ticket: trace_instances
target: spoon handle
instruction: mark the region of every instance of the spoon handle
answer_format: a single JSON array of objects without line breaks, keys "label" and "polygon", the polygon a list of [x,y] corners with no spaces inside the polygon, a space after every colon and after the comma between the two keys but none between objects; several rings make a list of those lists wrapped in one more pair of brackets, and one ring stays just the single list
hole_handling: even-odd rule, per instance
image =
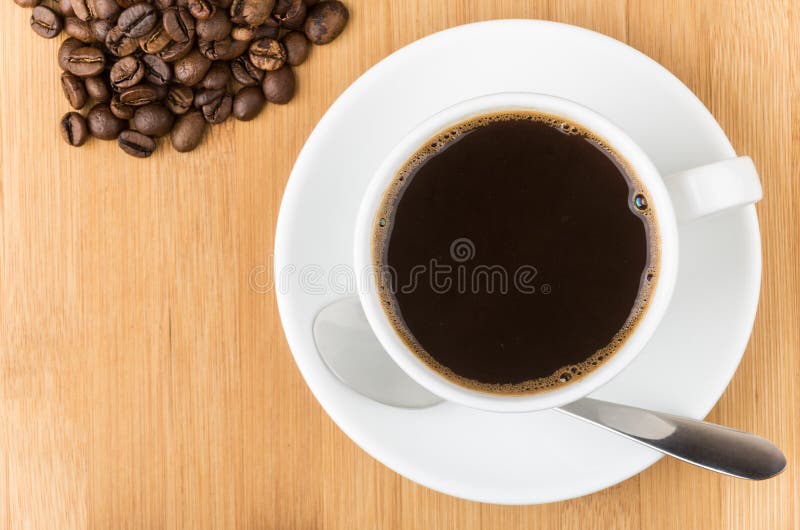
[{"label": "spoon handle", "polygon": [[583,398],[558,409],[567,414],[599,426],[663,453],[704,468],[732,476],[754,480],[767,479],[783,471],[786,465],[786,459],[780,449],[767,440],[756,435],[706,422],[649,410],[587,398]]}]

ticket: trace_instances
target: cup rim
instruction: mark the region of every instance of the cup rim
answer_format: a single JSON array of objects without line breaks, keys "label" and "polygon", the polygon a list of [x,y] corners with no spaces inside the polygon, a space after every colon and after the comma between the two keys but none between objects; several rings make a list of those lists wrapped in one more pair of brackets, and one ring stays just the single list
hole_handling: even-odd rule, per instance
[{"label": "cup rim", "polygon": [[[473,98],[454,104],[433,115],[412,129],[394,148],[375,172],[362,199],[355,226],[354,261],[359,297],[370,326],[389,355],[409,376],[430,391],[447,400],[474,408],[499,412],[525,412],[559,407],[589,394],[615,377],[640,353],[660,322],[670,301],[677,273],[678,254],[677,225],[672,204],[659,172],[641,148],[619,127],[592,109],[567,99],[545,94],[525,92],[503,92]],[[656,214],[660,246],[660,260],[657,283],[650,297],[649,304],[633,331],[621,348],[599,367],[578,380],[561,387],[530,394],[491,394],[462,386],[444,377],[423,361],[407,347],[387,317],[378,297],[377,281],[372,258],[372,241],[377,213],[389,185],[406,162],[417,150],[438,133],[459,123],[484,114],[520,110],[540,112],[557,116],[576,122],[605,140],[629,165],[648,192],[648,199]]]}]

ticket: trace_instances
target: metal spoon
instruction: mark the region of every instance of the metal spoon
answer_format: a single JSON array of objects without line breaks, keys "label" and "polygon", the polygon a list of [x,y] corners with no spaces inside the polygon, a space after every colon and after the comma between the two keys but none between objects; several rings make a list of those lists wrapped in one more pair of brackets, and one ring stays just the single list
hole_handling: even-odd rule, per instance
[{"label": "metal spoon", "polygon": [[[763,480],[779,474],[786,466],[785,456],[774,444],[756,435],[706,422],[589,398],[584,398],[555,410],[598,426],[670,456],[707,469],[732,476],[754,480]],[[313,332],[318,351],[330,370],[344,383],[354,390],[371,399],[391,406],[411,409],[429,407],[441,403],[442,399],[423,388],[405,374],[384,350],[370,328],[357,297],[350,297],[331,303],[320,311],[313,324]]]}]

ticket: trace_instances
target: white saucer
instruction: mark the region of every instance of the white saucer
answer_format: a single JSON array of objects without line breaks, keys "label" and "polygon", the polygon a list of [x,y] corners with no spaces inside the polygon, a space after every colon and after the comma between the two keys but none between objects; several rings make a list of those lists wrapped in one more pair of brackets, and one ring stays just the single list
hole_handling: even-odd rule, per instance
[{"label": "white saucer", "polygon": [[[313,344],[312,323],[317,312],[329,302],[354,291],[354,286],[327,286],[325,278],[314,280],[315,271],[336,275],[352,266],[352,236],[357,207],[371,174],[387,152],[416,124],[442,108],[471,97],[502,91],[525,91],[549,93],[575,100],[604,114],[636,139],[664,174],[735,156],[728,139],[700,101],[668,71],[641,53],[611,38],[572,26],[540,21],[506,20],[462,26],[432,35],[401,49],[372,68],[343,93],[319,123],[302,150],[285,191],[276,233],[275,264],[279,309],[290,348],[309,387],[332,419],[364,450],[395,471],[426,486],[458,497],[494,503],[541,503],[571,498],[605,488],[632,476],[658,461],[659,454],[615,435],[553,411],[523,414],[492,414],[445,403],[426,410],[411,411],[380,405],[348,389],[328,371]],[[623,373],[592,396],[702,419],[713,406],[734,374],[746,345],[755,315],[761,274],[760,238],[754,206],[681,227],[680,272],[671,308],[647,348]]]}]

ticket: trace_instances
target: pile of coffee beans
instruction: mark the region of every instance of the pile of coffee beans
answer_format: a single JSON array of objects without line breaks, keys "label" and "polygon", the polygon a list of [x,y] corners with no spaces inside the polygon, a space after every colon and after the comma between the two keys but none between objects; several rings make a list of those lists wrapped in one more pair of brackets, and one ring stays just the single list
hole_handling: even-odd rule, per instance
[{"label": "pile of coffee beans", "polygon": [[14,0],[20,6],[32,8],[31,27],[37,34],[48,39],[67,33],[58,51],[62,89],[73,110],[62,117],[59,128],[66,143],[81,147],[90,137],[117,141],[124,153],[141,158],[149,157],[157,147],[157,138],[169,135],[173,147],[180,152],[193,151],[201,142],[208,124],[221,124],[231,116],[243,121],[253,120],[268,103],[287,104],[295,94],[296,78],[292,68],[306,61],[312,44],[322,45],[330,43],[345,29],[350,13],[339,0],[46,0],[54,5],[47,6],[42,0]]}]

